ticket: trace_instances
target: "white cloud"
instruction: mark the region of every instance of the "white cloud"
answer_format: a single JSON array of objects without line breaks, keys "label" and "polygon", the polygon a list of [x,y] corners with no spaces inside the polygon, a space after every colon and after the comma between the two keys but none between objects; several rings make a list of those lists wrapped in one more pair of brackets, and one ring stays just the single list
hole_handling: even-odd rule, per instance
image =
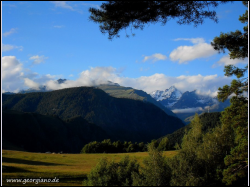
[{"label": "white cloud", "polygon": [[3,44],[2,45],[2,50],[3,52],[12,50],[13,48],[14,50],[14,46],[13,45]]},{"label": "white cloud", "polygon": [[221,66],[232,65],[236,65],[240,63],[245,64],[249,63],[248,62],[248,58],[243,59],[245,60],[241,59],[230,59],[230,57],[228,54],[227,56],[223,56],[219,61],[215,63],[212,67]]},{"label": "white cloud", "polygon": [[28,59],[33,60],[33,62],[31,63],[36,64],[40,64],[40,63],[45,61],[45,60],[49,58],[44,56],[45,55],[40,56],[36,55],[37,56],[33,56]]},{"label": "white cloud", "polygon": [[67,3],[70,1],[51,1],[51,3],[52,3],[56,6],[54,7],[59,7],[65,9],[66,9],[77,12],[82,14],[84,12],[76,7],[79,7],[77,6],[79,5],[75,4],[72,6]]},{"label": "white cloud", "polygon": [[39,90],[39,84],[28,78],[24,78],[24,84],[29,87],[34,89]]},{"label": "white cloud", "polygon": [[15,49],[19,49],[20,52],[21,50],[22,52],[23,48],[22,46],[17,46],[6,44],[2,44],[2,51],[4,52],[9,51]]},{"label": "white cloud", "polygon": [[17,28],[11,28],[13,29],[9,29],[11,30],[4,33],[3,34],[4,37],[6,37],[12,34],[17,32]]},{"label": "white cloud", "polygon": [[4,56],[1,61],[2,65],[2,70],[1,74],[2,78],[2,90],[5,91],[13,92],[17,92],[24,89],[27,89],[28,87],[36,89],[38,88],[38,85],[42,85],[50,80],[62,77],[58,75],[49,75],[51,74],[44,75],[40,75],[37,73],[25,68],[23,68],[23,64],[14,56]]},{"label": "white cloud", "polygon": [[133,87],[133,88],[146,91],[148,94],[156,90],[164,90],[168,88],[173,85],[182,92],[189,91],[197,90],[197,93],[205,95],[215,96],[217,95],[218,87],[222,87],[226,84],[230,84],[231,80],[230,78],[224,76],[220,77],[216,75],[207,75],[209,76],[196,75],[190,76],[182,75],[178,77],[169,77],[163,74],[159,74],[157,73],[153,75],[149,76],[142,76],[138,78],[133,78],[125,77],[121,76],[115,68],[111,67],[96,67],[89,70],[82,71],[78,79],[74,80],[69,80],[64,83],[58,85],[56,81],[51,81],[47,82],[48,88],[53,89],[59,89],[71,87],[84,86],[91,86],[108,83],[106,81],[111,81],[119,84],[126,87]]},{"label": "white cloud", "polygon": [[[183,75],[176,77],[170,77],[163,74],[159,74],[157,73],[150,76],[142,76],[137,78],[133,78],[125,77],[121,75],[121,71],[115,68],[111,67],[97,67],[82,71],[79,76],[76,80],[68,80],[62,84],[58,84],[56,80],[63,77],[58,75],[39,75],[36,73],[28,71],[24,71],[20,62],[14,57],[8,56],[10,57],[3,57],[2,70],[3,68],[3,90],[10,91],[18,89],[22,89],[27,86],[35,88],[39,85],[46,85],[48,89],[54,90],[73,87],[86,86],[94,86],[107,83],[109,81],[120,84],[121,86],[130,87],[150,93],[156,90],[164,90],[168,88],[173,85],[182,92],[189,91],[197,90],[197,94],[204,94],[212,96],[217,96],[218,87],[222,87],[226,84],[230,84],[232,79],[224,76],[220,77],[216,75],[212,75],[204,76],[199,74],[190,76]],[[8,87],[8,84],[13,84],[14,84]],[[28,81],[30,80],[34,82]]]},{"label": "white cloud", "polygon": [[66,1],[52,1],[53,5],[54,3],[56,7],[58,7],[68,9],[74,11],[75,11],[72,6],[68,5]]},{"label": "white cloud", "polygon": [[23,78],[23,68],[21,63],[17,60],[15,56],[5,56],[3,57],[2,58],[2,89],[8,91],[12,91],[16,90],[21,86],[19,85],[23,85],[22,76]]},{"label": "white cloud", "polygon": [[171,111],[174,113],[191,113],[203,111],[203,108],[201,107],[195,107],[193,108],[179,109],[175,109]]},{"label": "white cloud", "polygon": [[178,39],[174,39],[174,41],[181,41],[179,40],[189,41],[193,43],[193,44],[204,43],[205,43],[205,40],[202,38],[176,38]]},{"label": "white cloud", "polygon": [[216,109],[218,109],[219,105],[219,102],[216,100],[214,100],[215,104],[209,106],[201,107],[186,108],[184,109],[175,109],[171,111],[174,113],[187,113],[202,112],[206,112]]},{"label": "white cloud", "polygon": [[176,49],[173,50],[170,54],[170,59],[173,61],[179,61],[180,64],[184,63],[188,63],[188,61],[191,61],[200,58],[205,58],[213,55],[217,53],[210,44],[206,43],[205,43],[204,39],[200,38],[177,38],[179,39],[175,39],[175,41],[184,40],[186,40],[191,42],[195,45],[191,46],[180,46]]},{"label": "white cloud", "polygon": [[165,60],[168,58],[166,56],[159,53],[156,53],[150,56],[145,56],[143,60],[143,62],[147,61],[148,60],[152,60],[154,62],[161,60]]}]

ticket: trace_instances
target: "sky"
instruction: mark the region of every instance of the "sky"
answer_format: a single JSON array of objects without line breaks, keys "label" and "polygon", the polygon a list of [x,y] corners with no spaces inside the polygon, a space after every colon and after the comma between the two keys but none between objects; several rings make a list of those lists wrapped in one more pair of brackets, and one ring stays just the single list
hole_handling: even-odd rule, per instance
[{"label": "sky", "polygon": [[[111,81],[126,87],[132,87],[150,93],[156,90],[164,90],[173,85],[182,92],[197,90],[198,93],[216,96],[218,88],[230,83],[234,77],[224,77],[224,65],[232,64],[243,68],[249,60],[230,59],[228,53],[217,53],[210,44],[214,37],[219,36],[221,32],[225,33],[237,30],[243,30],[244,25],[237,19],[245,12],[246,8],[241,2],[236,1],[232,3],[221,4],[216,8],[218,23],[206,18],[203,24],[196,27],[192,25],[179,25],[176,20],[169,21],[164,26],[160,23],[146,25],[143,30],[131,30],[136,35],[132,37],[130,29],[120,31],[120,38],[108,39],[108,35],[100,32],[99,25],[89,20],[90,12],[87,10],[91,7],[100,8],[101,2],[95,1],[2,1],[2,57],[1,64],[2,92],[17,92],[27,88],[38,89],[40,85],[45,85],[49,89],[58,89],[81,86],[91,86]],[[62,84],[57,84],[56,80],[60,78],[68,80]],[[125,34],[131,35],[128,39]]]}]

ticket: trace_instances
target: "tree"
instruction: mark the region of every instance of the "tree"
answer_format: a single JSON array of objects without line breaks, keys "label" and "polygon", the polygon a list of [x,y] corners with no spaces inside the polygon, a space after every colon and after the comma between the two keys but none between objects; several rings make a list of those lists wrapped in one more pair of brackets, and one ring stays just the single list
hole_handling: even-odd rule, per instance
[{"label": "tree", "polygon": [[[219,88],[218,97],[219,100],[224,101],[230,96],[234,94],[230,101],[231,103],[230,107],[226,108],[222,115],[222,124],[229,126],[234,130],[234,145],[231,150],[230,155],[227,155],[224,160],[227,167],[223,172],[223,180],[227,185],[236,184],[247,184],[248,168],[248,98],[243,96],[243,92],[248,90],[248,77],[244,77],[244,75],[248,69],[248,65],[245,66],[245,68],[239,68],[233,65],[229,65],[224,68],[225,76],[231,76],[235,75],[237,79],[232,80],[231,85],[226,85],[222,87],[224,88]],[[221,33],[219,37],[215,37],[211,44],[214,48],[214,49],[224,53],[226,49],[229,50],[229,54],[231,59],[243,59],[248,57],[248,11],[247,9],[243,15],[239,17],[239,21],[247,24],[243,29],[243,33],[237,29],[235,32],[225,33],[227,34]],[[243,0],[243,4],[248,8],[248,2]]]},{"label": "tree", "polygon": [[234,96],[230,101],[231,103],[230,107],[226,108],[222,115],[222,119],[223,119],[222,123],[231,125],[234,131],[234,145],[231,149],[230,154],[226,156],[224,160],[227,167],[223,172],[223,180],[226,184],[230,185],[234,184],[247,185],[248,179],[248,100],[242,97],[238,97]]},{"label": "tree", "polygon": [[120,162],[116,163],[113,161],[108,161],[107,158],[102,158],[87,176],[87,178],[83,183],[84,185],[89,186],[131,186],[133,181],[132,180],[132,173],[138,173],[139,171],[139,165],[135,159],[131,159],[127,156],[126,156],[122,158]]},{"label": "tree", "polygon": [[155,146],[153,141],[152,143],[148,144],[148,152],[149,156],[143,160],[144,165],[145,166],[140,168],[140,173],[133,172],[132,176],[133,180],[133,186],[166,186],[170,185],[171,176],[171,172],[170,168],[167,163],[165,158],[162,154],[162,151],[159,151]]},{"label": "tree", "polygon": [[160,151],[166,151],[170,149],[169,142],[168,138],[166,137],[164,137],[159,144],[158,149]]},{"label": "tree", "polygon": [[[99,24],[100,29],[102,33],[108,33],[109,35],[108,39],[112,39],[114,36],[119,37],[119,32],[123,29],[130,27],[132,33],[132,29],[143,29],[146,24],[160,22],[164,25],[171,19],[178,19],[177,22],[179,24],[189,24],[193,23],[195,27],[196,26],[203,23],[205,18],[208,18],[216,22],[218,21],[216,14],[216,12],[209,9],[211,7],[217,7],[221,3],[225,3],[229,1],[223,1],[219,2],[215,1],[109,1],[106,3],[102,3],[101,9],[91,8],[89,10],[91,13],[89,19]],[[126,34],[127,37],[130,36]]]},{"label": "tree", "polygon": [[197,153],[199,152],[202,142],[202,136],[203,138],[202,130],[202,126],[198,114],[196,114],[194,118],[191,122],[191,129],[184,135],[181,146],[181,149],[177,155],[171,160],[170,165],[172,172],[171,185],[176,186],[200,186],[204,185],[204,181],[203,176],[204,178],[205,167],[204,162],[202,159],[198,158]]}]

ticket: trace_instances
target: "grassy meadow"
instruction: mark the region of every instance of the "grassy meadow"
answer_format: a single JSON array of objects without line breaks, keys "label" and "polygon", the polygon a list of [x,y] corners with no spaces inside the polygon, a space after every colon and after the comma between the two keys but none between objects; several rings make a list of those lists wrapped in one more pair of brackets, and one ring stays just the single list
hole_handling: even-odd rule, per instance
[{"label": "grassy meadow", "polygon": [[[24,185],[21,181],[18,183],[11,182],[13,183],[7,182],[6,178],[7,179],[55,179],[53,178],[60,179],[58,183],[42,183],[35,184],[34,182],[30,182],[25,184],[26,185],[35,186],[33,185],[52,186],[67,186],[71,185],[76,186],[81,186],[83,181],[86,176],[97,163],[101,158],[106,157],[110,160],[118,161],[126,155],[136,158],[141,165],[143,160],[143,159],[148,156],[148,152],[127,153],[105,154],[59,154],[37,153],[26,152],[20,151],[6,150],[2,150],[2,180],[3,178],[2,184],[3,186],[18,185]],[[177,151],[167,151],[163,153],[167,157],[172,157],[178,153]]]}]

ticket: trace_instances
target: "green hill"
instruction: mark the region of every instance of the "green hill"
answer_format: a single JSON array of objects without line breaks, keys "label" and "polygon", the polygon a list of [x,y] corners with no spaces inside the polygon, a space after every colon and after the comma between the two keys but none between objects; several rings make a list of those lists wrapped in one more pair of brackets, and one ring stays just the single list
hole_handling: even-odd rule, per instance
[{"label": "green hill", "polygon": [[109,137],[105,131],[99,127],[94,124],[89,123],[81,117],[75,117],[67,120],[66,122],[54,116],[48,116],[35,113],[15,111],[11,110],[3,110],[2,115],[3,119],[2,123],[3,137],[3,149],[26,151],[45,152],[49,151],[52,152],[58,152],[79,153],[83,146],[88,143],[95,140],[99,140],[100,141]]},{"label": "green hill", "polygon": [[95,124],[103,129],[114,140],[140,142],[142,141],[147,142],[173,132],[178,129],[184,126],[183,122],[179,119],[175,117],[167,115],[164,111],[160,109],[152,103],[123,98],[117,98],[110,96],[101,89],[90,87],[78,87],[76,88],[70,88],[48,92],[32,93],[9,95],[3,94],[2,98],[3,102],[2,106],[5,108],[25,112],[33,112],[45,115],[55,115],[64,120],[77,116],[80,116],[89,122]]},{"label": "green hill", "polygon": [[117,85],[100,85],[98,87],[110,95],[117,98],[125,98],[139,100],[152,103],[160,108],[166,113],[169,115],[176,117],[177,117],[173,112],[165,107],[154,99],[148,94],[145,92],[141,90],[137,90],[130,87],[124,87]]},{"label": "green hill", "polygon": [[[199,116],[200,119],[202,124],[202,130],[203,132],[207,132],[211,129],[216,127],[217,126],[221,124],[220,120],[221,114],[220,112],[215,112],[211,113],[204,113],[200,115]],[[167,137],[170,143],[170,146],[173,150],[173,148],[177,142],[180,146],[181,145],[182,139],[186,132],[191,128],[190,124],[189,124],[184,127],[177,130],[171,134],[169,134],[163,137],[158,139],[158,142],[160,142],[162,138]],[[189,120],[193,119],[193,115]]]}]

